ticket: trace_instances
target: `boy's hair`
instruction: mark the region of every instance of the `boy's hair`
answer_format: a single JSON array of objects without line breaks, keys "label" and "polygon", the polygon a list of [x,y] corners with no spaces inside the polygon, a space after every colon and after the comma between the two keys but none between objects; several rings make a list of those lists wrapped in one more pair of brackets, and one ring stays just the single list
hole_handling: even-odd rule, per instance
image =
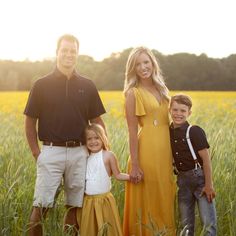
[{"label": "boy's hair", "polygon": [[88,131],[92,131],[96,133],[96,135],[98,135],[101,140],[103,144],[103,149],[105,150],[109,150],[109,145],[107,137],[104,129],[101,125],[93,123],[92,123],[88,125],[85,130],[85,138],[87,137],[87,133]]},{"label": "boy's hair", "polygon": [[187,106],[188,106],[189,110],[191,109],[192,105],[192,101],[190,97],[184,94],[177,94],[171,97],[170,106],[170,108],[173,104],[173,102],[177,102],[179,104],[183,104]]}]

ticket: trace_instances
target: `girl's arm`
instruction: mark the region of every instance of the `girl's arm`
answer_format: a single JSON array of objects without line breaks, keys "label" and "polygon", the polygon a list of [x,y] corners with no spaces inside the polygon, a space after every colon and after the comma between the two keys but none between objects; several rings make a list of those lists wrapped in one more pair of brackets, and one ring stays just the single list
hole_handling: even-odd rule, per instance
[{"label": "girl's arm", "polygon": [[137,137],[138,131],[138,119],[136,115],[135,114],[135,96],[133,90],[129,90],[127,93],[126,98],[125,108],[126,114],[126,118],[128,127],[129,135],[129,142],[131,161],[131,165],[130,178],[131,182],[136,183],[138,183],[143,177],[143,172],[140,167],[139,165],[138,154],[138,135]]},{"label": "girl's arm", "polygon": [[206,195],[208,202],[212,202],[212,201],[215,197],[215,192],[213,187],[212,174],[211,161],[208,149],[205,148],[205,149],[198,151],[199,154],[203,161],[203,167],[205,178],[205,185],[202,191],[202,194],[206,194]]},{"label": "girl's arm", "polygon": [[121,173],[119,167],[118,162],[115,156],[112,152],[109,152],[109,156],[108,161],[109,159],[109,165],[112,173],[114,177],[118,180],[124,181],[128,181],[130,180],[130,176],[129,175],[125,173]]}]

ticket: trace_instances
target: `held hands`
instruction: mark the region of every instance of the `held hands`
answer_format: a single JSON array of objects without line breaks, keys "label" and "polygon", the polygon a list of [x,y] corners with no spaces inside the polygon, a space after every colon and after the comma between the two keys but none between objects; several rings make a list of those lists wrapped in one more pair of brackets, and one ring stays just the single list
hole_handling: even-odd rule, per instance
[{"label": "held hands", "polygon": [[206,197],[209,203],[211,203],[214,198],[215,198],[216,194],[213,187],[204,186],[201,193],[201,196],[206,195]]},{"label": "held hands", "polygon": [[135,184],[136,184],[143,180],[144,176],[144,174],[142,170],[141,170],[139,166],[132,166],[132,168],[130,174],[130,181]]}]

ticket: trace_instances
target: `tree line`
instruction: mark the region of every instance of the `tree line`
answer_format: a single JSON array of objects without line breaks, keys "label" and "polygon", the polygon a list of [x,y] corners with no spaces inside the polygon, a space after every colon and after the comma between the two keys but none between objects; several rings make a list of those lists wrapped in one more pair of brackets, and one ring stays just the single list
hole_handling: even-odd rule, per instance
[{"label": "tree line", "polygon": [[[226,58],[217,59],[213,58],[209,58],[205,53],[198,56],[194,54],[184,53],[179,53],[171,55],[164,55],[156,50],[152,50],[159,62],[165,80],[167,85],[170,90],[199,90],[232,91],[236,91],[236,54],[232,54]],[[79,58],[77,68],[80,74],[93,80],[99,90],[122,90],[123,88],[125,73],[125,67],[128,56],[132,48],[130,48],[118,53],[113,53],[102,61],[96,61],[91,57],[84,55],[80,55]],[[48,60],[32,62],[30,61],[20,61],[0,60],[0,91],[22,91],[29,90],[35,80],[48,73],[55,67],[55,60]]]}]

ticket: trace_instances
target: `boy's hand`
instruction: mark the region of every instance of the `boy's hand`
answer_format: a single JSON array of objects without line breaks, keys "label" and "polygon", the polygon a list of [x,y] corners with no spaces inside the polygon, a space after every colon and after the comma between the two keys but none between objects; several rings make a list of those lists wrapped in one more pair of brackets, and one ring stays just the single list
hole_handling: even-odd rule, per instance
[{"label": "boy's hand", "polygon": [[214,199],[216,195],[214,190],[213,187],[210,187],[204,186],[202,190],[201,195],[202,196],[205,194],[208,201],[209,202],[211,203],[213,199]]}]

